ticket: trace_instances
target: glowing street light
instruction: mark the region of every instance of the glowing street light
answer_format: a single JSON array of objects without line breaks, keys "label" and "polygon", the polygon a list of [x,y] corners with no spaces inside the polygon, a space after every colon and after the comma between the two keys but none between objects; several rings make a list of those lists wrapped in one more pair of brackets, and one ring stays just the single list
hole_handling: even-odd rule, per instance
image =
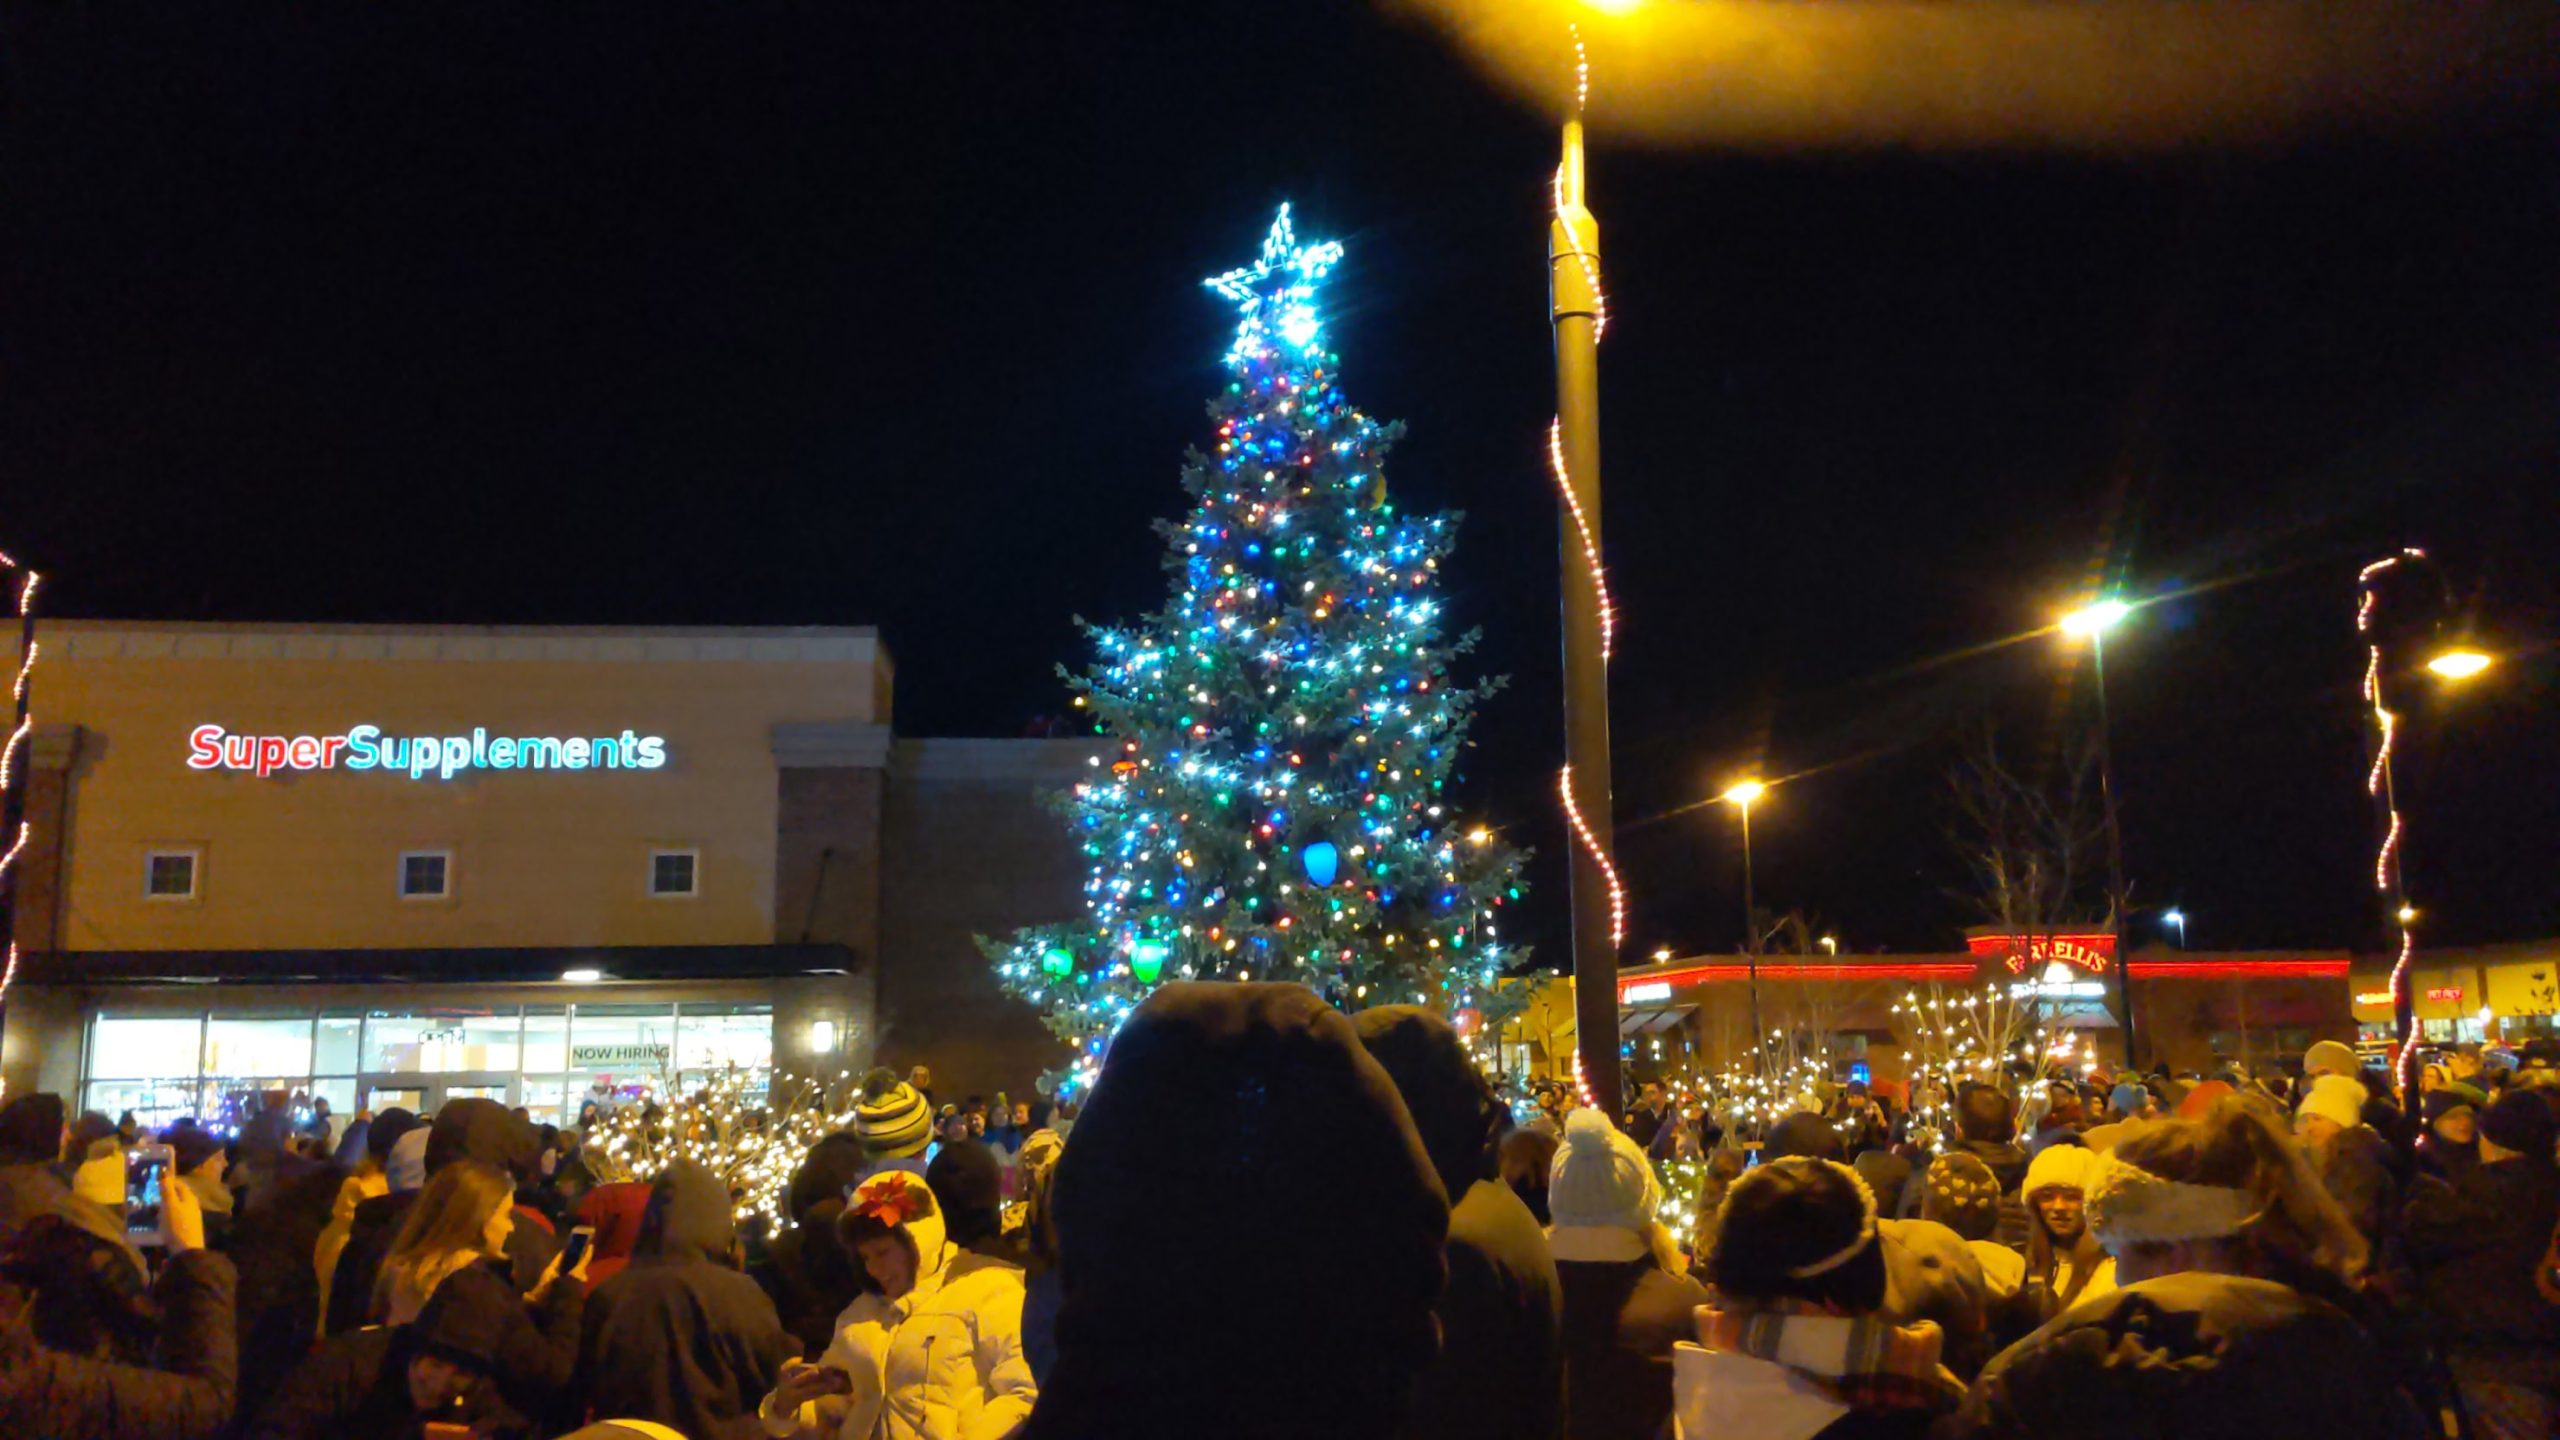
[{"label": "glowing street light", "polygon": [[2066,614],[2058,621],[2058,628],[2067,636],[2077,639],[2091,639],[2101,636],[2128,617],[2134,607],[2120,600],[2109,599],[2097,602]]},{"label": "glowing street light", "polygon": [[1746,925],[1745,951],[1753,1033],[1758,1034],[1762,1028],[1757,985],[1757,961],[1759,950],[1759,937],[1754,896],[1750,817],[1752,805],[1767,793],[1769,787],[1756,779],[1746,779],[1732,785],[1717,798],[1722,802],[1734,805],[1739,810],[1744,867],[1743,892]]},{"label": "glowing street light", "polygon": [[2494,663],[2494,657],[2485,652],[2466,646],[2453,646],[2438,652],[2426,662],[2426,668],[2441,679],[2457,682],[2469,680],[2488,670]]},{"label": "glowing street light", "polygon": [[[2123,952],[2124,909],[2126,900],[2118,808],[2112,782],[2111,746],[2106,683],[2105,634],[2128,617],[2135,607],[2117,598],[2100,600],[2063,615],[2056,626],[2066,638],[2086,641],[2090,647],[2094,674],[2098,721],[2096,736],[2103,822],[2107,851],[2110,915],[2119,955]],[[2124,965],[2118,964],[2114,974],[2125,1062],[2133,1065],[2136,1057],[2135,1023]]]},{"label": "glowing street light", "polygon": [[2163,913],[2161,920],[2164,925],[2175,927],[2178,934],[2179,948],[2183,950],[2186,946],[2186,918],[2181,909],[2173,908]]}]

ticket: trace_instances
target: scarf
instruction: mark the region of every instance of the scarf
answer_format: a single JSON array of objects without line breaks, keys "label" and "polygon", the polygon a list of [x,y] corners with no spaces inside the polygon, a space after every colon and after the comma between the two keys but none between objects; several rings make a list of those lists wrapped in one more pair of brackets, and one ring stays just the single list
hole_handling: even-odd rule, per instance
[{"label": "scarf", "polygon": [[1749,1311],[1703,1306],[1696,1311],[1699,1342],[1705,1349],[1746,1355],[1781,1366],[1841,1404],[1858,1411],[1895,1410],[1941,1411],[1954,1407],[1964,1389],[1939,1362],[1944,1332],[1931,1320],[1900,1328],[1876,1316],[1844,1317],[1807,1302],[1772,1299]]}]

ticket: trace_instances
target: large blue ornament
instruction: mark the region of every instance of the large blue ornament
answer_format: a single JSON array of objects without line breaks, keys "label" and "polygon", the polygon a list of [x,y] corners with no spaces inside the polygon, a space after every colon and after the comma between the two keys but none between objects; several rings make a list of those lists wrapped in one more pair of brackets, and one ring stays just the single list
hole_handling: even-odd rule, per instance
[{"label": "large blue ornament", "polygon": [[1319,888],[1331,887],[1338,875],[1339,855],[1335,845],[1327,841],[1315,841],[1302,848],[1302,859],[1309,881]]}]

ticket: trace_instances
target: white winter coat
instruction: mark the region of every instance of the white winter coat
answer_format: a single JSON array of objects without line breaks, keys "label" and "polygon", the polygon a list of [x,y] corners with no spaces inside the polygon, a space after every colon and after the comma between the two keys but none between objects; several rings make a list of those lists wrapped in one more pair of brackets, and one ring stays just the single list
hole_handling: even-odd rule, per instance
[{"label": "white winter coat", "polygon": [[[1020,1345],[1024,1279],[1021,1268],[953,1247],[944,1239],[938,1215],[908,1222],[921,1260],[916,1288],[894,1303],[875,1293],[862,1294],[838,1317],[835,1335],[818,1364],[845,1371],[852,1379],[849,1408],[834,1437],[842,1440],[999,1440],[1014,1433],[1030,1415],[1038,1391]],[[769,1398],[761,1415],[771,1435],[819,1433],[816,1404],[803,1406],[798,1416],[777,1416]]]}]

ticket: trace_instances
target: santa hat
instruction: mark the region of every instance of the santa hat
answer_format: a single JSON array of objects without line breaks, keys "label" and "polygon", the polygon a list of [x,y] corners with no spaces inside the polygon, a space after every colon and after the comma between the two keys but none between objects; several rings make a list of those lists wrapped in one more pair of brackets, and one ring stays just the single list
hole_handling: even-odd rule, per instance
[{"label": "santa hat", "polygon": [[2306,1075],[2330,1073],[2353,1077],[2361,1067],[2354,1050],[2344,1043],[2334,1040],[2323,1040],[2309,1047],[2304,1058],[2303,1070]]}]

